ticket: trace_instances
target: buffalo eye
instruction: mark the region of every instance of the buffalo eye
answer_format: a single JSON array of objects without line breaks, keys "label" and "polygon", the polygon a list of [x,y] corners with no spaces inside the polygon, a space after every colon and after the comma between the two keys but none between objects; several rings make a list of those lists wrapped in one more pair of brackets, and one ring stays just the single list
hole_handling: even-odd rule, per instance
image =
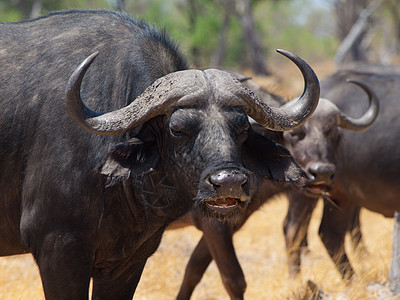
[{"label": "buffalo eye", "polygon": [[250,127],[249,123],[245,123],[247,124],[244,124],[242,128],[239,130],[241,130],[240,132],[241,134],[246,133],[248,133],[248,131]]},{"label": "buffalo eye", "polygon": [[181,130],[177,129],[170,128],[170,132],[173,137],[181,138],[186,137],[189,135],[187,133]]},{"label": "buffalo eye", "polygon": [[199,124],[196,113],[195,109],[177,109],[171,116],[169,123],[169,130],[171,137],[180,140],[187,139],[192,136],[197,132]]},{"label": "buffalo eye", "polygon": [[245,124],[239,128],[238,127],[237,133],[238,139],[243,142],[247,139],[250,126],[249,123],[247,123]]},{"label": "buffalo eye", "polygon": [[332,127],[334,128],[331,128],[325,132],[325,136],[330,139],[335,140],[333,139],[338,139],[340,137],[338,128],[336,127]]},{"label": "buffalo eye", "polygon": [[229,120],[229,123],[234,132],[237,138],[240,142],[244,142],[247,139],[250,126],[250,125],[247,114],[245,113],[241,107],[231,107],[227,115]]}]

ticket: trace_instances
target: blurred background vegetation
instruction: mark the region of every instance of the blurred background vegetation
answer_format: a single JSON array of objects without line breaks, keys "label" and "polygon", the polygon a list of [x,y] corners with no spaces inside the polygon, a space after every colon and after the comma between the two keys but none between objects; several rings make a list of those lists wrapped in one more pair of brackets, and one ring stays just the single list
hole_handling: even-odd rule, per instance
[{"label": "blurred background vegetation", "polygon": [[254,74],[267,75],[274,60],[281,59],[273,50],[280,48],[292,51],[312,63],[336,59],[337,64],[345,64],[355,61],[364,61],[372,63],[392,64],[397,62],[400,44],[400,4],[398,0],[167,0],[0,0],[0,21],[7,22],[26,20],[54,11],[74,8],[107,9],[126,11],[136,17],[145,19],[150,23],[165,28],[180,45],[193,67],[204,67],[215,66],[231,68],[251,69]]}]

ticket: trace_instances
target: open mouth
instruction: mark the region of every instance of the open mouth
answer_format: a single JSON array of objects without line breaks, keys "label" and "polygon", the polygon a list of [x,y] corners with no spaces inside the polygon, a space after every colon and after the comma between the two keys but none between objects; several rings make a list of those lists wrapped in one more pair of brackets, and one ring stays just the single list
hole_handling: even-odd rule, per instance
[{"label": "open mouth", "polygon": [[307,194],[309,194],[313,196],[323,196],[328,195],[330,190],[330,186],[329,185],[319,184],[308,184],[303,188],[306,190]]},{"label": "open mouth", "polygon": [[205,202],[208,207],[214,210],[224,211],[236,208],[238,205],[240,201],[240,199],[239,198],[227,197],[225,198],[220,198],[212,199],[208,200]]}]

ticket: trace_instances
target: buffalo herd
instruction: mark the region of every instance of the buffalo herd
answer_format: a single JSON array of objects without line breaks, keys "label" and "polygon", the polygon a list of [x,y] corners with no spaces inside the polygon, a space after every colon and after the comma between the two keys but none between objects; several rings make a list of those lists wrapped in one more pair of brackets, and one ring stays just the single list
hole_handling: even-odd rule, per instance
[{"label": "buffalo herd", "polygon": [[0,24],[0,166],[0,256],[31,253],[38,266],[46,299],[87,299],[91,279],[93,299],[132,299],[147,260],[156,250],[166,229],[176,226],[194,225],[204,233],[190,258],[177,299],[188,299],[212,260],[217,264],[226,290],[231,299],[243,299],[246,282],[233,245],[232,236],[258,208],[276,194],[285,193],[290,204],[284,225],[290,276],[297,276],[300,271],[300,252],[307,243],[307,229],[312,212],[319,197],[325,202],[319,233],[322,241],[342,277],[348,280],[354,272],[344,249],[344,237],[347,231],[356,231],[360,240],[359,212],[362,207],[392,217],[400,208],[397,198],[400,193],[400,130],[400,107],[397,96],[400,91],[400,75],[382,67],[368,67],[340,70],[320,83],[312,68],[301,58],[287,51],[277,50],[298,67],[304,79],[304,91],[299,98],[286,102],[283,98],[265,91],[252,80],[234,71],[214,69],[191,69],[183,54],[166,33],[125,13],[90,10],[72,10],[52,13],[32,20]]}]

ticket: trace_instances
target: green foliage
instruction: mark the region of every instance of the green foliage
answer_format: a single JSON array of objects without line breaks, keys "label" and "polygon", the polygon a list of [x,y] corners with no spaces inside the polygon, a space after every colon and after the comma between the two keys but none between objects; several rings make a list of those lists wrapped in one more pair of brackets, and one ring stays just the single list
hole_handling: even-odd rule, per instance
[{"label": "green foliage", "polygon": [[[127,0],[126,10],[136,17],[144,19],[150,23],[166,29],[169,34],[176,40],[195,67],[208,67],[218,46],[219,37],[226,11],[221,0]],[[322,11],[304,16],[305,8],[309,10],[311,6],[308,0],[250,0],[256,24],[262,39],[266,57],[272,55],[274,49],[281,48],[297,53],[306,59],[323,59],[333,56],[337,45],[336,39],[329,34],[324,34],[325,27],[321,25],[321,14],[326,13]],[[224,61],[224,67],[237,67],[243,65],[246,48],[243,37],[242,28],[233,11],[229,19],[229,26],[226,36],[226,50]],[[111,3],[106,0],[42,0],[42,13],[57,10],[73,8],[90,8],[111,9]],[[32,0],[0,0],[0,21],[17,21],[28,17]],[[21,10],[17,3],[26,3],[25,12]]]},{"label": "green foliage", "polygon": [[296,49],[292,51],[294,51],[299,55],[303,57],[307,60],[313,59],[314,60],[323,59],[330,56],[331,58],[335,53],[337,43],[335,39],[330,37],[319,37],[315,35],[304,27],[296,26],[291,26],[293,27],[286,28],[281,32],[279,43],[283,45],[286,49]]},{"label": "green foliage", "polygon": [[223,65],[226,67],[233,67],[231,68],[243,67],[243,64],[246,47],[245,43],[243,43],[243,38],[241,26],[235,18],[230,18],[230,25],[226,40],[227,42],[227,50]]},{"label": "green foliage", "polygon": [[[217,1],[207,0],[188,2],[190,1],[170,1],[158,0],[143,2],[139,0],[133,5],[127,7],[135,16],[138,12],[141,18],[143,18],[151,24],[156,24],[158,27],[165,28],[170,35],[179,43],[184,52],[195,67],[206,66],[210,64],[210,60],[218,44],[218,37],[224,15],[224,9]],[[229,30],[230,38],[238,40],[232,34],[232,27]],[[233,29],[240,32],[239,26],[233,26]],[[234,46],[232,47],[237,50],[239,48]]]},{"label": "green foliage", "polygon": [[[332,25],[334,21],[329,19],[331,15],[328,11],[318,10],[315,8],[312,10],[308,0],[295,0],[291,1],[266,1],[260,2],[253,9],[255,15],[255,19],[259,21],[258,25],[262,36],[265,49],[270,50],[280,48],[296,53],[308,61],[331,58],[334,56],[338,43],[337,39],[332,35]],[[268,51],[268,55],[274,52]]]},{"label": "green foliage", "polygon": [[217,38],[221,23],[218,15],[214,14],[207,14],[200,17],[196,19],[194,26],[193,31],[190,37],[190,40],[193,47],[204,47],[211,50],[216,46]]},{"label": "green foliage", "polygon": [[6,4],[7,3],[0,3],[0,21],[3,22],[15,22],[21,20],[21,12],[16,8]]}]

